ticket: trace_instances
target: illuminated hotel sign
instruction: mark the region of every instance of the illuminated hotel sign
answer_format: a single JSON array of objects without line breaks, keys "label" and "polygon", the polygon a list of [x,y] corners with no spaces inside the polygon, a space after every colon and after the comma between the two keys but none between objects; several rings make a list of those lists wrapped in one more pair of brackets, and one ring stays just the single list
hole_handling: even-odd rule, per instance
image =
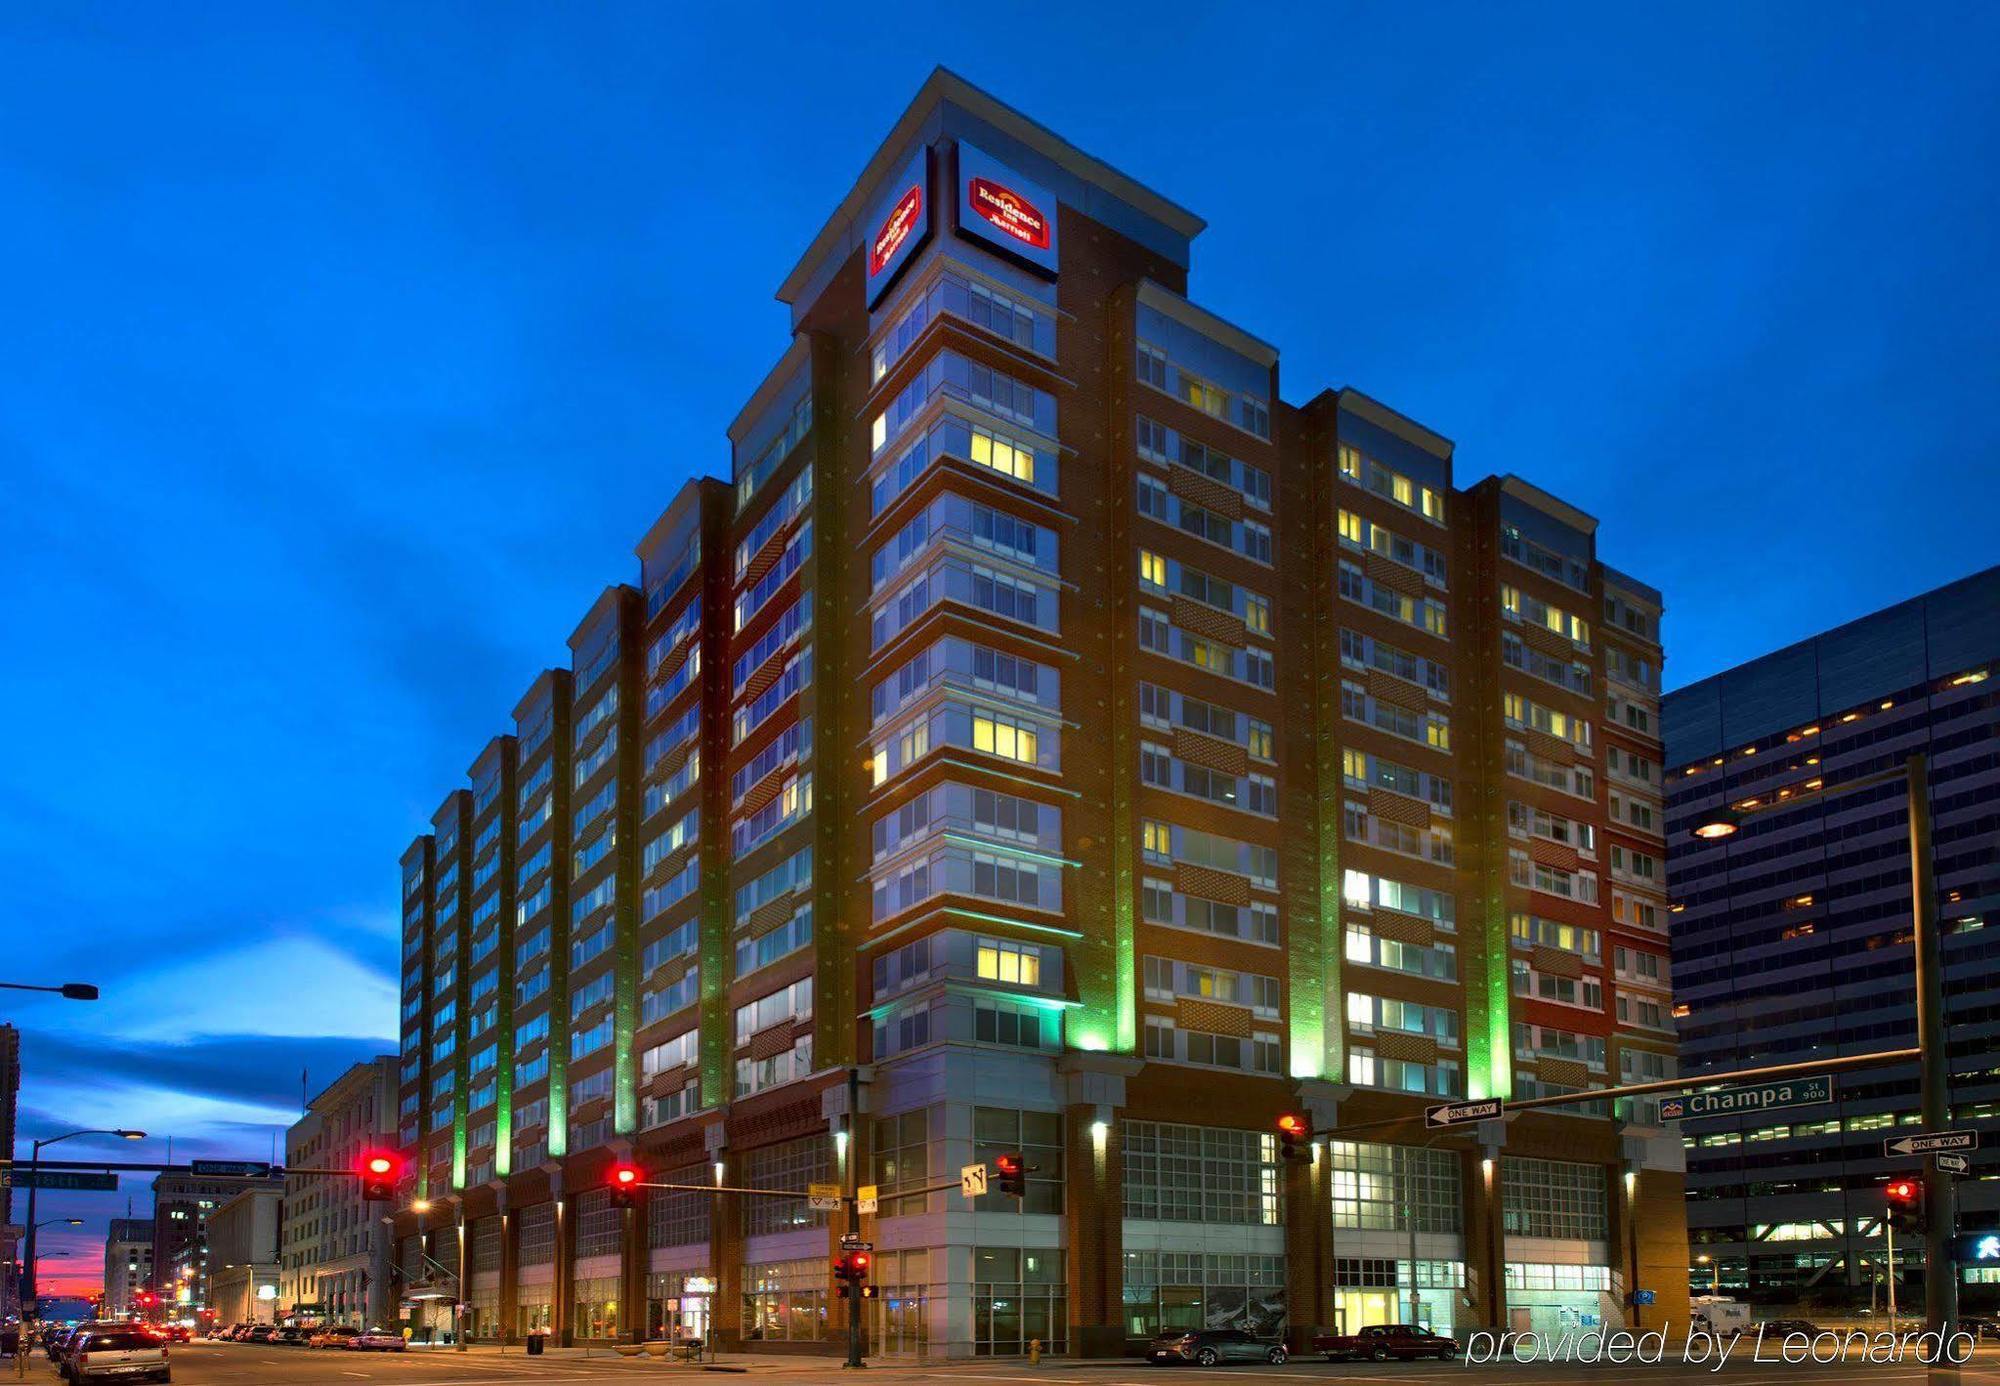
[{"label": "illuminated hotel sign", "polygon": [[892,285],[903,267],[928,239],[932,229],[931,203],[930,150],[920,148],[899,176],[890,184],[883,200],[866,224],[866,303],[871,310]]},{"label": "illuminated hotel sign", "polygon": [[1053,278],[1058,267],[1055,197],[1045,189],[1026,180],[973,145],[961,142],[958,147],[957,190],[957,228],[960,234],[983,243]]}]

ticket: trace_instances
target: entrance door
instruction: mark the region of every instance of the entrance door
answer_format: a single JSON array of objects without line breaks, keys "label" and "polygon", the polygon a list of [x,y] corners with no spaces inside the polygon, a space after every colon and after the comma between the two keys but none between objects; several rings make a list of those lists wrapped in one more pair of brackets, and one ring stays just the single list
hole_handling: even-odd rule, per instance
[{"label": "entrance door", "polygon": [[1530,1332],[1533,1328],[1533,1309],[1528,1307],[1510,1307],[1510,1329],[1517,1334]]},{"label": "entrance door", "polygon": [[1338,1331],[1352,1334],[1368,1326],[1398,1323],[1399,1305],[1398,1296],[1394,1290],[1364,1290],[1342,1289],[1336,1291],[1335,1315]]}]

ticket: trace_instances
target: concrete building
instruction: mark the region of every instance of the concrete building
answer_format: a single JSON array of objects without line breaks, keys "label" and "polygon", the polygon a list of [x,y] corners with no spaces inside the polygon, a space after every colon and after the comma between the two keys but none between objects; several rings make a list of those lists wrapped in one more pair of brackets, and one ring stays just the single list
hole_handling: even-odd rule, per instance
[{"label": "concrete building", "polygon": [[[1460,486],[1452,442],[1352,388],[1281,398],[1277,349],[1186,297],[1197,217],[947,72],[928,81],[780,288],[794,335],[730,428],[730,478],[689,482],[638,545],[638,584],[607,588],[569,637],[569,667],[540,675],[404,855],[399,1141],[413,1161],[396,1254],[404,1286],[462,1287],[477,1334],[551,1332],[561,1341],[680,1331],[766,1351],[839,1352],[846,1330],[828,1275],[836,1228],[803,1201],[658,1190],[636,1217],[612,1205],[605,1170],[628,1157],[659,1181],[789,1189],[853,1180],[879,1187],[870,1351],[900,1355],[1111,1354],[1163,1326],[1242,1325],[1266,1333],[1394,1319],[1544,1328],[1685,1317],[1681,1152],[1649,1103],[1577,1107],[1432,1137],[1421,1111],[1441,1098],[1576,1093],[1673,1071],[1658,800],[1659,593],[1600,562],[1594,519],[1512,475]],[[1035,1166],[1023,1201],[910,1192],[1010,1149]],[[1275,1119],[1302,1110],[1326,1137],[1312,1165],[1280,1160]]]},{"label": "concrete building", "polygon": [[281,1228],[283,1192],[271,1182],[259,1181],[235,1193],[212,1211],[208,1220],[211,1294],[210,1305],[221,1323],[250,1322],[277,1323],[279,1309]]},{"label": "concrete building", "polygon": [[106,1316],[116,1318],[138,1315],[143,1307],[139,1296],[152,1290],[153,1222],[148,1219],[113,1218],[109,1223],[105,1245],[104,1310]]},{"label": "concrete building", "polygon": [[[285,1184],[280,1300],[282,1311],[301,1320],[360,1326],[380,1324],[390,1315],[391,1295],[386,1230],[378,1213],[363,1201],[358,1180],[344,1175],[287,1173]],[[396,1057],[386,1055],[354,1066],[309,1102],[305,1116],[286,1133],[286,1167],[291,1170],[356,1170],[366,1153],[395,1147]]]},{"label": "concrete building", "polygon": [[152,1260],[156,1289],[163,1301],[182,1313],[193,1314],[213,1306],[210,1273],[217,1260],[211,1255],[209,1221],[215,1209],[249,1186],[281,1191],[283,1181],[201,1177],[179,1174],[159,1174],[154,1181],[154,1243]]},{"label": "concrete building", "polygon": [[[1949,1033],[1953,1125],[1987,1132],[1971,1178],[1959,1180],[1962,1231],[2000,1230],[2000,980],[1989,926],[2000,923],[2000,610],[2000,568],[1995,567],[1678,690],[1665,700],[1674,982],[1683,1070],[1690,1074],[1916,1045],[1907,792],[1900,783],[1828,798],[1816,792],[1927,756]],[[1690,1232],[1701,1280],[1762,1302],[1881,1303],[1888,1273],[1883,1182],[1919,1170],[1910,1159],[1884,1159],[1883,1138],[1920,1122],[1915,1064],[1838,1077],[1833,1103],[1748,1117],[1715,1117],[1686,1122]],[[1693,839],[1689,825],[1720,806],[1789,798],[1797,804],[1747,817],[1736,834],[1713,843]],[[1964,1268],[1966,1309],[2000,1307],[2000,1268]],[[1899,1275],[1921,1282],[1923,1248],[1898,1242]]]}]

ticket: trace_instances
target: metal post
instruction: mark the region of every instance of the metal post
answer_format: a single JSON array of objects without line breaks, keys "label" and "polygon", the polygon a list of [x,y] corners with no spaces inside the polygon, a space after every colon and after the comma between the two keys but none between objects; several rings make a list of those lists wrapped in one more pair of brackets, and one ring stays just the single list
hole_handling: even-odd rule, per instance
[{"label": "metal post", "polygon": [[[851,1067],[848,1072],[847,1112],[845,1117],[848,1139],[846,1144],[847,1184],[847,1233],[858,1241],[861,1230],[858,1194],[858,1121],[859,1070]],[[862,1334],[862,1285],[857,1282],[848,1282],[848,1341],[845,1368],[855,1369],[864,1368]]]},{"label": "metal post", "polygon": [[1887,1271],[1887,1311],[1891,1334],[1896,1333],[1897,1306],[1896,1293],[1896,1269],[1893,1230],[1893,1217],[1885,1215],[1886,1251],[1888,1264]]},{"label": "metal post", "polygon": [[[1936,906],[1926,755],[1915,752],[1907,760],[1918,1044],[1921,1052],[1920,1106],[1924,1129],[1934,1131],[1949,1129],[1951,1119],[1949,1058],[1939,928]],[[1951,1255],[1950,1240],[1956,1225],[1955,1180],[1937,1168],[1935,1159],[1926,1159],[1924,1172],[1926,1219],[1924,1253],[1926,1293],[1925,1330],[1939,1335],[1958,1318],[1957,1271]]]},{"label": "metal post", "polygon": [[36,1211],[37,1175],[42,1141],[36,1139],[32,1143],[29,1167],[30,1177],[27,1206],[27,1228],[24,1251],[23,1291],[21,1295],[20,1316],[24,1323],[29,1317],[40,1318],[34,1307],[38,1296]]}]

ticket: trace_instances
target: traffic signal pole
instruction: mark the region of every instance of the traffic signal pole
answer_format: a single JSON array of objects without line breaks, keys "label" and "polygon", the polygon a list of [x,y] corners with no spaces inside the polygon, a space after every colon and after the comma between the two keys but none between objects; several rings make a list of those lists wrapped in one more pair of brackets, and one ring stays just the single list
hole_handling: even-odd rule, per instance
[{"label": "traffic signal pole", "polygon": [[[858,1131],[855,1119],[859,1100],[859,1071],[851,1066],[848,1071],[846,1124],[848,1132],[846,1146],[847,1182],[846,1203],[848,1237],[859,1243],[861,1230],[858,1191]],[[851,1281],[848,1296],[848,1336],[845,1369],[859,1369],[865,1367],[862,1336],[862,1285]]]},{"label": "traffic signal pole", "polygon": [[[1923,1129],[1940,1132],[1950,1128],[1950,1076],[1939,923],[1937,916],[1926,756],[1919,751],[1906,760],[1910,848],[1918,1046],[1920,1053],[1920,1104]],[[1928,1332],[1941,1334],[1958,1319],[1958,1274],[1950,1243],[1956,1227],[1955,1178],[1939,1169],[1934,1155],[1925,1159],[1925,1324]]]}]

